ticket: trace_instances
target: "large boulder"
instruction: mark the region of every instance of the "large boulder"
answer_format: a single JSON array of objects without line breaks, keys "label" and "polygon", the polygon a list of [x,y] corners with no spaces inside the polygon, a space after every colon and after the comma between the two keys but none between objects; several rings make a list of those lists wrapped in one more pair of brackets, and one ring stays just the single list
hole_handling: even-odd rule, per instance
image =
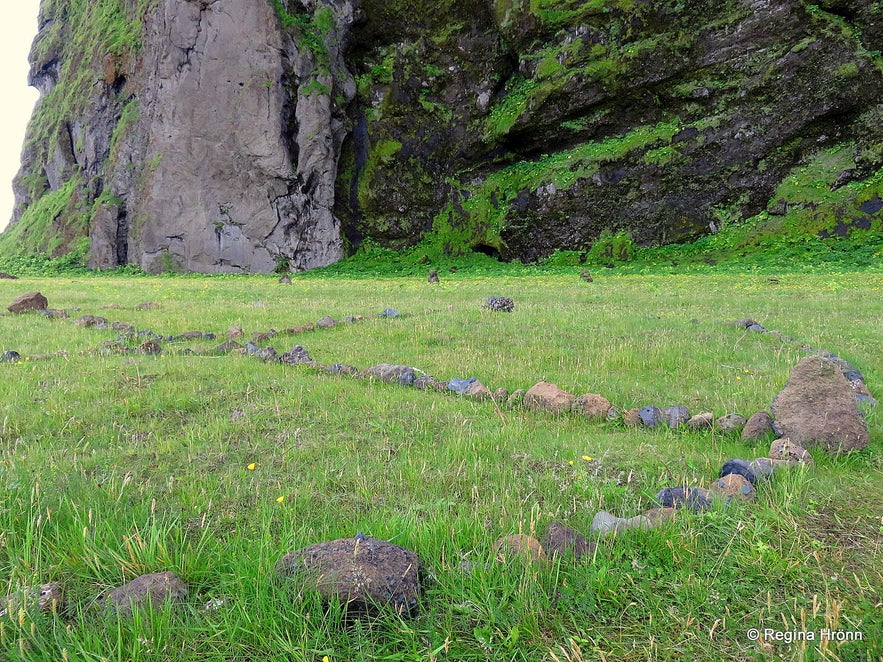
[{"label": "large boulder", "polygon": [[31,292],[18,297],[6,308],[9,312],[17,314],[32,311],[37,311],[46,310],[48,306],[48,302],[45,296],[38,292]]},{"label": "large boulder", "polygon": [[774,399],[772,407],[775,431],[781,436],[785,436],[800,446],[819,445],[829,452],[842,453],[866,448],[869,442],[869,433],[866,421],[858,409],[852,388],[835,362],[823,356],[814,355],[803,358],[793,369],[787,384]]},{"label": "large boulder", "polygon": [[546,410],[555,413],[561,413],[569,410],[572,406],[575,399],[575,396],[561,389],[555,384],[543,381],[536,384],[527,391],[524,396],[524,405],[528,408],[534,410]]},{"label": "large boulder", "polygon": [[420,560],[414,552],[385,541],[365,536],[360,533],[354,537],[315,544],[283,555],[274,566],[282,577],[300,580],[305,586],[316,589],[325,600],[340,600],[349,615],[375,612],[378,607],[390,606],[398,613],[408,615],[416,610],[420,593]]}]

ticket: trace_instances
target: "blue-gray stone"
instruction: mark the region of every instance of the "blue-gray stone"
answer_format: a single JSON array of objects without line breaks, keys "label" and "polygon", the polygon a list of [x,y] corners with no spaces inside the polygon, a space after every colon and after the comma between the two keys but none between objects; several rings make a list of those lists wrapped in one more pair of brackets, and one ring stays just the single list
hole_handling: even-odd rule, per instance
[{"label": "blue-gray stone", "polygon": [[655,428],[663,419],[663,414],[661,409],[655,406],[645,406],[640,410],[639,415],[641,421],[646,427]]},{"label": "blue-gray stone", "polygon": [[686,423],[691,417],[690,411],[687,407],[680,405],[667,407],[662,412],[664,420],[670,428],[674,429]]},{"label": "blue-gray stone", "polygon": [[471,384],[475,382],[477,378],[475,377],[471,377],[467,379],[453,378],[447,384],[448,389],[460,395],[464,394]]},{"label": "blue-gray stone", "polygon": [[743,477],[753,485],[756,485],[757,479],[748,462],[740,459],[731,459],[724,464],[719,474],[719,478],[723,478],[727,475],[733,474],[737,474]]}]

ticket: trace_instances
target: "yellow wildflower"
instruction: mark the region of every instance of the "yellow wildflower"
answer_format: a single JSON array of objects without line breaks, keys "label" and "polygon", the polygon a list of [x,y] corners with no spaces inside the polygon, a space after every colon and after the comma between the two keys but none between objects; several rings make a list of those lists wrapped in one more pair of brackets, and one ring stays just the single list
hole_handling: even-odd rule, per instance
[{"label": "yellow wildflower", "polygon": [[277,503],[283,503],[285,499],[284,495],[282,496],[280,496],[276,498]]},{"label": "yellow wildflower", "polygon": [[592,461],[593,459],[591,456],[585,455],[583,457],[582,455],[582,460],[588,462]]},{"label": "yellow wildflower", "polygon": [[247,469],[250,471],[254,471],[256,468],[256,463],[251,463],[247,465]]}]

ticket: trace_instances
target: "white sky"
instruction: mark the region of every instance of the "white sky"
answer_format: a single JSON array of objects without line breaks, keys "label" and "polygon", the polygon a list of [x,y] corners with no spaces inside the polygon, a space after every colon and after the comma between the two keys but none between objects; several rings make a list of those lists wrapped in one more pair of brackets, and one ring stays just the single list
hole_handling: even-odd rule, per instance
[{"label": "white sky", "polygon": [[0,230],[5,228],[11,216],[14,203],[12,180],[18,170],[26,125],[31,115],[38,94],[36,90],[27,86],[28,63],[27,58],[30,46],[36,34],[39,0],[16,0],[4,3],[2,19],[0,23],[0,102]]}]

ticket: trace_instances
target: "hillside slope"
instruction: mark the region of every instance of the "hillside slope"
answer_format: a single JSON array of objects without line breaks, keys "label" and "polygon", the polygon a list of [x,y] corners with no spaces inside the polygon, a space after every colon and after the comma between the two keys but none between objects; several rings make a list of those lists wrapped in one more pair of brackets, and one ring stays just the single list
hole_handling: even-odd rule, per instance
[{"label": "hillside slope", "polygon": [[425,243],[427,253],[476,250],[505,258],[538,261],[559,249],[588,250],[602,232],[628,232],[641,245],[691,240],[760,213],[771,228],[797,222],[822,237],[879,228],[883,222],[883,6],[871,0],[798,1],[487,0],[471,3],[449,0],[42,0],[39,34],[31,52],[31,81],[42,93],[24,147],[13,222],[0,239],[0,252],[81,253],[93,268],[135,263],[150,272],[179,269],[206,272],[264,272],[281,268],[302,269],[331,264],[369,238],[393,248]]}]

